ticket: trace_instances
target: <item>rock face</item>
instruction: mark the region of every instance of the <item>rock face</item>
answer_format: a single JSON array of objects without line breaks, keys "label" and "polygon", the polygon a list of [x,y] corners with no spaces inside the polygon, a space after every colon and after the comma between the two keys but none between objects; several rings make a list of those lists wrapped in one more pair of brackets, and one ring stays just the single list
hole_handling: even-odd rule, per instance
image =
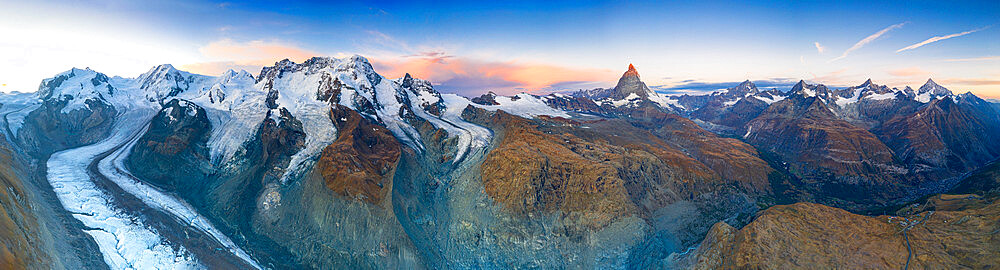
[{"label": "rock face", "polygon": [[624,99],[633,94],[640,97],[648,97],[649,93],[652,92],[640,79],[637,71],[632,64],[630,64],[627,71],[622,75],[614,89],[614,91],[610,97],[614,99]]},{"label": "rock face", "polygon": [[972,170],[1000,156],[1000,142],[992,137],[1000,133],[1000,121],[996,120],[997,113],[984,102],[974,96],[957,101],[952,96],[931,101],[918,111],[911,114],[896,116],[875,131],[898,155],[904,162],[926,166],[926,170],[949,170],[953,172],[944,175],[954,175],[954,172],[964,172]]},{"label": "rock face", "polygon": [[[541,117],[531,120],[510,115],[502,111],[491,113],[471,108],[462,113],[468,120],[485,125],[495,132],[498,141],[482,162],[480,172],[485,193],[517,218],[526,218],[555,214],[569,239],[586,239],[625,220],[636,217],[643,218],[651,229],[649,239],[639,244],[633,254],[648,254],[644,257],[630,258],[630,263],[644,265],[650,260],[667,256],[664,252],[698,239],[708,228],[704,221],[734,218],[734,213],[755,208],[738,194],[754,193],[754,180],[765,181],[769,168],[762,160],[747,167],[763,171],[763,180],[724,175],[745,157],[740,154],[731,155],[736,161],[720,158],[726,154],[711,151],[731,153],[749,149],[728,149],[734,145],[746,145],[733,141],[689,154],[684,150],[697,146],[662,140],[658,135],[623,120],[578,121],[559,118]],[[711,135],[679,130],[677,134],[694,137],[705,136],[709,142],[725,142]],[[692,129],[700,129],[689,121]]]},{"label": "rock face", "polygon": [[342,106],[337,106],[330,112],[330,118],[336,124],[338,132],[338,139],[324,149],[316,166],[325,181],[327,188],[344,196],[355,198],[374,204],[380,204],[384,198],[388,196],[396,165],[401,153],[401,146],[387,129]]},{"label": "rock face", "polygon": [[761,93],[751,81],[748,80],[735,87],[727,89],[725,92],[711,94],[707,103],[691,113],[691,117],[728,127],[738,129],[761,113],[769,104],[757,98],[745,98]]},{"label": "rock face", "polygon": [[40,220],[33,208],[38,206],[30,192],[25,185],[30,185],[20,169],[25,168],[23,163],[19,160],[6,143],[6,137],[0,134],[0,164],[7,165],[0,168],[0,214],[0,257],[0,264],[9,269],[35,269],[56,268],[61,266],[60,262],[50,252],[52,242],[45,227],[44,220]]},{"label": "rock face", "polygon": [[65,103],[46,101],[41,108],[30,113],[26,119],[26,125],[18,135],[20,139],[33,154],[42,155],[64,149],[94,143],[108,135],[116,112],[111,106],[95,100],[87,100],[88,109],[80,109],[64,113],[59,112],[65,107]]},{"label": "rock face", "polygon": [[[215,169],[211,164],[206,144],[209,138],[211,127],[204,109],[190,102],[175,99],[168,102],[160,112],[152,118],[147,131],[139,140],[127,160],[127,164],[138,176],[166,189],[181,191],[185,194],[197,193],[204,188],[202,181],[212,175]],[[201,181],[191,181],[196,178]]]},{"label": "rock face", "polygon": [[633,123],[636,125],[643,126],[653,131],[657,136],[683,152],[696,159],[718,173],[721,177],[733,180],[747,190],[759,194],[771,192],[770,182],[771,174],[776,171],[765,161],[761,158],[759,153],[754,147],[736,139],[721,137],[703,129],[691,120],[672,114],[663,114],[660,118],[652,121]]},{"label": "rock face", "polygon": [[896,166],[892,150],[884,144],[873,134],[836,117],[820,98],[795,95],[772,105],[762,114],[747,124],[747,132],[744,136],[745,140],[762,149],[776,153],[789,163],[792,172],[814,186],[815,190],[822,194],[835,194],[838,198],[858,201],[864,204],[875,203],[884,203],[889,196],[901,169]]},{"label": "rock face", "polygon": [[756,220],[739,230],[721,222],[716,224],[697,250],[684,263],[686,268],[701,269],[745,269],[864,268],[891,269],[908,267],[915,268],[949,269],[962,268],[984,269],[998,266],[996,246],[1000,243],[994,232],[999,229],[1000,203],[994,202],[986,206],[974,207],[970,209],[929,211],[903,217],[895,216],[864,216],[817,204],[801,203],[785,206],[776,206],[762,212]]}]

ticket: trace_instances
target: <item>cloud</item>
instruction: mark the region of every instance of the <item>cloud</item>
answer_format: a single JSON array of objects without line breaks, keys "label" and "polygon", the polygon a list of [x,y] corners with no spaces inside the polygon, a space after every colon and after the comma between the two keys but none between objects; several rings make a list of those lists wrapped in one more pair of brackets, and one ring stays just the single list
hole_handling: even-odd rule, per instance
[{"label": "cloud", "polygon": [[945,84],[967,85],[984,86],[1000,86],[1000,79],[986,78],[949,78],[947,79],[942,79],[941,82]]},{"label": "cloud", "polygon": [[875,40],[883,35],[888,32],[895,29],[902,27],[907,22],[903,22],[898,24],[892,25],[881,30],[861,40],[856,43],[851,47],[845,51],[844,51],[842,55],[836,58],[830,60],[829,62],[833,62],[847,57],[849,53],[855,50],[859,49]]},{"label": "cloud", "polygon": [[252,72],[259,71],[261,67],[272,64],[282,59],[290,59],[294,61],[302,61],[321,54],[284,42],[258,40],[243,42],[239,42],[229,39],[224,39],[212,42],[200,48],[199,52],[210,61],[182,65],[182,69],[197,73],[211,75],[218,75],[229,69],[243,69]]},{"label": "cloud", "polygon": [[1000,56],[985,56],[987,57],[970,58],[950,59],[946,59],[942,61],[951,62],[958,62],[979,61],[989,61],[1000,60]]},{"label": "cloud", "polygon": [[826,48],[819,43],[818,42],[814,42],[814,46],[815,46],[819,54],[820,53],[824,53],[826,49]]},{"label": "cloud", "polygon": [[422,52],[414,54],[408,55],[405,57],[420,57],[428,60],[434,62],[442,62],[447,59],[455,56],[449,55],[441,51],[429,51],[427,52]]},{"label": "cloud", "polygon": [[[380,74],[389,77],[401,77],[408,72],[413,76],[431,81],[439,91],[473,96],[492,91],[502,94],[514,94],[520,92],[528,92],[539,93],[590,88],[601,85],[608,85],[620,75],[608,70],[571,68],[547,64],[533,63],[491,61],[452,56],[442,53],[422,53],[417,56],[394,58],[372,58],[371,61]],[[448,56],[445,60],[439,56]]]},{"label": "cloud", "polygon": [[919,43],[914,44],[900,49],[896,51],[898,53],[903,51],[915,49],[928,44],[939,41],[962,36],[983,30],[989,27],[981,28],[963,32],[942,36],[936,36],[928,39]]},{"label": "cloud", "polygon": [[918,67],[908,67],[906,68],[902,68],[888,71],[887,73],[893,76],[902,77],[927,77],[932,73],[922,69]]},{"label": "cloud", "polygon": [[372,47],[377,46],[385,48],[391,50],[396,51],[413,52],[418,50],[413,49],[409,44],[403,41],[397,39],[387,34],[374,30],[367,31],[370,37],[366,42],[370,44],[363,44],[367,47]]}]

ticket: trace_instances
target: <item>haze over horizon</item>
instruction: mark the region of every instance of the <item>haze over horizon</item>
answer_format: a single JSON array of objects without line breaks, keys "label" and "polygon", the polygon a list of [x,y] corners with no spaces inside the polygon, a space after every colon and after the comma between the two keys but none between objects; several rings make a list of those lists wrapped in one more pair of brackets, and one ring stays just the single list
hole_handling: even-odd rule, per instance
[{"label": "haze over horizon", "polygon": [[0,91],[35,91],[41,80],[73,67],[88,67],[107,74],[134,78],[156,64],[171,63],[180,69],[215,76],[230,68],[254,72],[283,58],[299,62],[314,56],[344,57],[355,53],[368,57],[382,76],[401,77],[405,72],[431,81],[443,91],[473,96],[491,90],[505,95],[523,91],[538,93],[612,86],[630,62],[634,63],[645,82],[661,93],[703,92],[730,87],[749,78],[763,88],[776,87],[784,91],[800,79],[835,86],[859,85],[867,79],[894,87],[919,87],[929,78],[957,92],[971,91],[984,98],[1000,98],[1000,18],[1000,2],[924,2],[874,3],[857,1],[837,4],[788,2],[765,5],[758,3],[630,3],[600,2],[578,3],[470,3],[356,2],[331,4],[306,1],[241,3],[210,1],[187,1],[144,3],[110,1],[62,1],[4,2],[0,14]]}]

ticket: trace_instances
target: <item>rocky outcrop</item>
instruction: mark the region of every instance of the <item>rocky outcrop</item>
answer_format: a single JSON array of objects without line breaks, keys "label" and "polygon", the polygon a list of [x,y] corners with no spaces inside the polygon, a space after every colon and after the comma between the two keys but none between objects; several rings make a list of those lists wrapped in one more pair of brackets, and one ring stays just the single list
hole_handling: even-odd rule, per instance
[{"label": "rocky outcrop", "polygon": [[765,161],[761,159],[757,149],[737,139],[721,137],[711,132],[704,130],[691,120],[672,114],[665,114],[651,121],[633,123],[645,127],[669,144],[709,167],[721,177],[735,182],[749,192],[757,194],[764,194],[771,192],[770,174],[776,171]]},{"label": "rocky outcrop", "polygon": [[117,113],[113,106],[96,99],[89,99],[85,100],[86,107],[78,108],[67,112],[63,110],[74,97],[68,95],[68,99],[46,99],[39,108],[29,113],[25,120],[23,127],[17,135],[18,139],[26,150],[34,156],[43,156],[60,150],[94,143],[106,137],[110,132],[114,118]]},{"label": "rocky outcrop", "polygon": [[179,192],[183,194],[201,194],[204,190],[204,181],[214,173],[215,169],[210,160],[206,143],[209,139],[211,126],[204,109],[190,102],[175,99],[166,103],[161,111],[153,117],[147,130],[132,149],[126,164],[137,176],[162,188]]},{"label": "rocky outcrop", "polygon": [[818,204],[802,203],[772,207],[762,212],[756,220],[739,230],[721,222],[716,224],[694,254],[683,260],[681,267],[697,269],[774,269],[859,268],[890,269],[910,268],[949,269],[961,268],[984,269],[998,266],[996,259],[1000,252],[995,248],[1000,242],[995,233],[1000,227],[1000,203],[994,202],[984,207],[956,208],[922,212],[906,216],[865,216]]},{"label": "rocky outcrop", "polygon": [[938,173],[942,177],[951,176],[978,168],[984,164],[1000,157],[1000,142],[992,137],[1000,133],[1000,121],[996,120],[997,113],[984,102],[978,104],[979,98],[958,103],[955,97],[943,97],[945,98],[932,100],[918,111],[910,114],[896,116],[874,131],[897,155],[905,163],[918,165],[917,170],[925,171],[946,170]]},{"label": "rocky outcrop", "polygon": [[378,204],[388,195],[396,165],[401,153],[401,146],[387,129],[363,117],[356,112],[337,104],[330,112],[330,118],[337,125],[338,139],[324,149],[317,163],[316,168],[322,176],[328,188],[341,195],[362,200],[369,203]]},{"label": "rocky outcrop", "polygon": [[501,105],[495,100],[496,94],[492,92],[490,92],[477,97],[475,97],[470,100],[473,104],[474,103],[482,105]]},{"label": "rocky outcrop", "polygon": [[886,203],[887,199],[899,195],[894,193],[899,187],[898,177],[906,171],[897,165],[892,150],[884,144],[873,134],[836,117],[820,98],[794,95],[774,104],[758,117],[747,124],[747,131],[743,138],[761,149],[776,153],[787,163],[792,173],[801,178],[819,195],[836,197],[836,201],[844,200],[865,205]]},{"label": "rocky outcrop", "polygon": [[717,171],[647,131],[622,120],[601,120],[581,122],[559,118],[543,117],[531,120],[510,115],[502,111],[490,113],[470,108],[463,114],[466,118],[491,128],[498,135],[496,145],[487,155],[481,166],[481,176],[486,194],[510,211],[522,215],[557,212],[574,219],[573,224],[580,224],[576,230],[596,230],[624,216],[636,215],[654,220],[660,215],[659,210],[677,202],[711,193],[733,183],[726,180]]},{"label": "rocky outcrop", "polygon": [[769,104],[752,96],[761,93],[752,82],[748,80],[735,87],[727,89],[722,92],[715,92],[708,96],[708,102],[692,112],[690,117],[699,119],[738,130],[749,121],[757,116],[767,108]]},{"label": "rocky outcrop", "polygon": [[0,167],[0,265],[7,269],[42,269],[57,268],[61,266],[60,262],[54,256],[49,249],[53,243],[44,225],[45,221],[40,219],[33,208],[39,206],[25,185],[29,185],[27,177],[24,173],[25,165],[7,145],[5,136],[0,135],[0,163],[5,165]]}]

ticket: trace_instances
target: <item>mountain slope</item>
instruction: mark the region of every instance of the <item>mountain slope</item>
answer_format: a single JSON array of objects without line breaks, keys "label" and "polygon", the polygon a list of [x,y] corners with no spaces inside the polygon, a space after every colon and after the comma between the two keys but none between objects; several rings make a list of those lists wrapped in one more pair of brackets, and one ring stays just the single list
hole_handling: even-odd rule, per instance
[{"label": "mountain slope", "polygon": [[[836,117],[821,97],[823,92],[811,96],[799,94],[794,94],[788,98],[772,105],[759,116],[747,124],[747,133],[742,137],[753,145],[778,154],[786,162],[796,176],[803,178],[820,195],[832,195],[837,198],[862,203],[862,205],[885,203],[887,199],[897,195],[899,176],[906,171],[897,166],[892,151],[873,134]],[[799,89],[810,89],[804,86]]]}]

